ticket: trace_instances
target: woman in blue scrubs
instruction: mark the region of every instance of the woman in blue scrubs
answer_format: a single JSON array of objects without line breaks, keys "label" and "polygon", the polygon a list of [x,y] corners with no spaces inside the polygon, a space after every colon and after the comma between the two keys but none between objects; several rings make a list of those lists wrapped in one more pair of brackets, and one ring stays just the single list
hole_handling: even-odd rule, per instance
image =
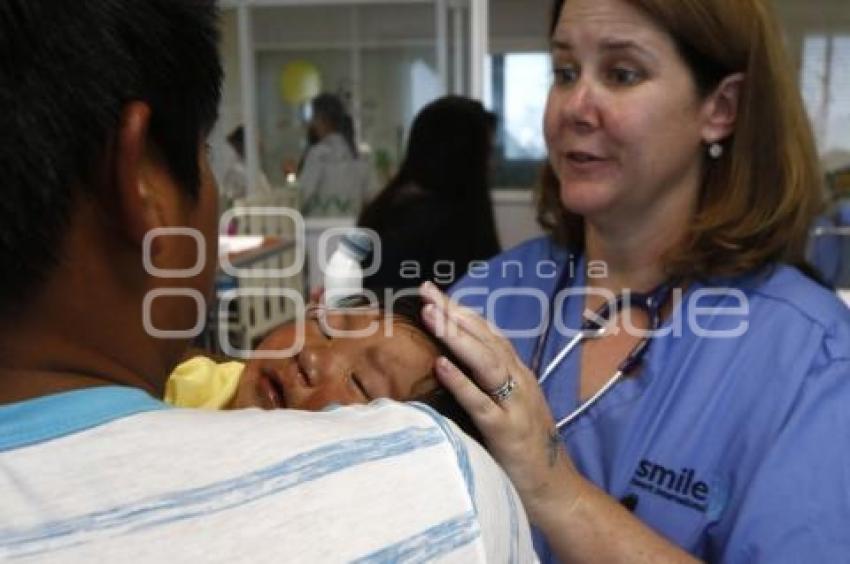
[{"label": "woman in blue scrubs", "polygon": [[542,561],[690,561],[758,562],[847,561],[850,543],[850,312],[829,292],[802,273],[807,229],[821,204],[814,142],[772,12],[766,0],[561,0],[556,3],[551,31],[554,78],[543,123],[550,156],[539,211],[550,235],[507,252],[488,263],[475,265],[447,299],[431,285],[423,286],[428,323],[466,365],[466,374],[446,361],[438,362],[439,377],[473,416],[490,449],[511,476],[536,527],[536,546]]}]

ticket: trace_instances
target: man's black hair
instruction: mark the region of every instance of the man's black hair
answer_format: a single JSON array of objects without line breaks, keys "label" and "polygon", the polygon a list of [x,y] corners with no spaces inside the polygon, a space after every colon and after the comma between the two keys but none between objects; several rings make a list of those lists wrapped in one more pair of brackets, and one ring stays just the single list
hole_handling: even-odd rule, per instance
[{"label": "man's black hair", "polygon": [[31,298],[58,260],[75,201],[110,187],[102,185],[112,172],[102,170],[126,103],[143,100],[151,107],[150,139],[177,182],[195,198],[199,187],[198,148],[216,121],[222,73],[218,53],[217,11],[213,0],[0,0],[0,181],[2,188],[0,206],[0,315],[7,315]]}]

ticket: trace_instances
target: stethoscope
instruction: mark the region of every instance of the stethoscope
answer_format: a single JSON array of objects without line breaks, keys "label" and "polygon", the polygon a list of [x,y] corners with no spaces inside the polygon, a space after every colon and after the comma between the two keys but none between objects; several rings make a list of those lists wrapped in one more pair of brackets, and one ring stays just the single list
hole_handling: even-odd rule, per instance
[{"label": "stethoscope", "polygon": [[[617,296],[613,302],[607,301],[595,311],[592,318],[586,317],[576,335],[564,345],[555,357],[549,362],[541,374],[540,366],[544,349],[553,323],[554,311],[550,312],[545,330],[537,342],[532,357],[531,369],[538,377],[538,382],[541,387],[556,369],[577,346],[585,340],[603,337],[610,323],[625,306],[636,307],[646,312],[649,318],[650,328],[619,365],[616,371],[599,390],[570,413],[556,422],[556,429],[560,430],[578,418],[626,376],[634,372],[641,363],[647,351],[653,335],[661,326],[662,320],[661,309],[669,298],[673,284],[665,282],[647,293],[637,293],[631,292]],[[567,268],[565,268],[555,287],[555,295],[566,283]]]}]

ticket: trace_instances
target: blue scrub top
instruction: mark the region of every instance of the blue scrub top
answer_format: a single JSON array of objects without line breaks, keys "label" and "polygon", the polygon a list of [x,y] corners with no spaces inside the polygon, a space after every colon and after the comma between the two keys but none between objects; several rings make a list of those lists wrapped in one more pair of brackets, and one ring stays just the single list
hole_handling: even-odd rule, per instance
[{"label": "blue scrub top", "polygon": [[[850,562],[850,311],[831,293],[788,266],[780,266],[763,275],[692,285],[662,327],[664,334],[653,339],[638,375],[622,381],[583,415],[560,432],[578,471],[616,499],[631,498],[636,516],[664,536],[700,558],[730,562]],[[502,331],[507,331],[520,357],[529,365],[537,339],[531,335],[545,317],[540,304],[550,300],[561,272],[567,269],[566,287],[582,288],[589,270],[602,272],[553,244],[547,237],[528,242],[472,270],[451,291],[460,302],[485,313]],[[574,351],[547,380],[543,389],[556,420],[578,407],[579,352]],[[569,328],[578,328],[584,300],[572,296],[557,311]],[[546,341],[541,366],[546,366],[568,339],[553,329]],[[556,562],[544,538],[536,533],[535,544],[542,562]],[[709,333],[724,330],[741,335],[719,339]],[[741,293],[715,292],[726,286]]]}]

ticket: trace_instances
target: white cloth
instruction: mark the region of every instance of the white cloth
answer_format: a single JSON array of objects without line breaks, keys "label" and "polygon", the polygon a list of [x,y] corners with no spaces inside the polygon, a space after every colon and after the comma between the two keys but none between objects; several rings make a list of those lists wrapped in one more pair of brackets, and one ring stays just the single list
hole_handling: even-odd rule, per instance
[{"label": "white cloth", "polygon": [[345,140],[339,133],[332,133],[309,149],[297,181],[301,191],[302,212],[307,216],[322,217],[357,216],[370,190],[370,171],[368,162],[360,158],[354,158]]},{"label": "white cloth", "polygon": [[225,412],[167,408],[136,390],[112,387],[61,394],[0,408],[0,559],[75,562],[307,562],[536,562],[525,514],[507,477],[482,448],[426,406],[410,406],[384,400],[365,406],[341,408],[318,413],[248,410]]}]

